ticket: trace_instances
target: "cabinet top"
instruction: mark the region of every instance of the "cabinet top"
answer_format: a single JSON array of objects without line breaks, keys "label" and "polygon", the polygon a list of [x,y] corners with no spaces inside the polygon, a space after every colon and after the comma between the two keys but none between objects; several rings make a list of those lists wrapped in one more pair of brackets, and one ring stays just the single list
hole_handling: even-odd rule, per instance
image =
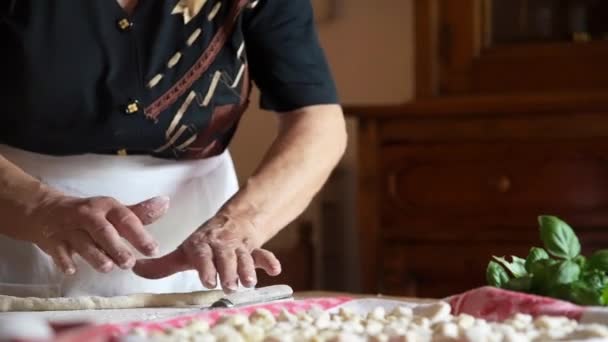
[{"label": "cabinet top", "polygon": [[378,105],[360,105],[354,106],[344,105],[344,111],[347,116],[363,118],[389,118],[405,116],[412,117],[421,116],[425,117],[446,115],[453,116],[488,115],[531,114],[581,112],[608,112],[608,89],[599,91],[579,92],[532,93],[520,94],[494,95],[456,96],[447,96],[419,99],[399,105],[386,106]]}]

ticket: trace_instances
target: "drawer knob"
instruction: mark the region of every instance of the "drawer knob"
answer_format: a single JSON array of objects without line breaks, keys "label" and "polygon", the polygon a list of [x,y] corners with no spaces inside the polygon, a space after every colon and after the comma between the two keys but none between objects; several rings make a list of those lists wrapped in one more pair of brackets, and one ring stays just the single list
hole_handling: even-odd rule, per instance
[{"label": "drawer knob", "polygon": [[505,176],[501,176],[497,181],[497,190],[501,193],[505,193],[509,191],[511,187],[511,181],[509,177]]}]

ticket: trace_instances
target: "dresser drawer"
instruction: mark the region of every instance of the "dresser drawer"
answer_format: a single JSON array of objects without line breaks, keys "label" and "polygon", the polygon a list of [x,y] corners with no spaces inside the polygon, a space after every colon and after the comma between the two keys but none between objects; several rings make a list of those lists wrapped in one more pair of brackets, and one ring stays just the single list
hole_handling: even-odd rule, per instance
[{"label": "dresser drawer", "polygon": [[[378,271],[379,287],[381,293],[391,295],[440,298],[485,285],[485,270],[493,255],[500,256],[516,255],[525,258],[532,246],[543,246],[540,241],[531,241],[519,243],[508,243],[498,240],[475,243],[447,242],[402,242],[394,241],[385,241],[381,250],[381,266]],[[589,255],[592,251],[608,247],[608,238],[595,233],[584,234],[580,235],[584,255]]]},{"label": "dresser drawer", "polygon": [[519,255],[526,254],[529,247],[524,244],[503,244],[495,242],[488,242],[481,244],[455,243],[405,243],[401,244],[391,243],[386,243],[382,252],[382,271],[380,288],[382,293],[394,295],[414,296],[436,298],[440,298],[480,286],[485,284],[485,268],[492,255]]},{"label": "dresser drawer", "polygon": [[427,234],[431,228],[437,233],[437,228],[456,233],[469,231],[479,233],[481,228],[490,234],[506,227],[523,231],[530,236],[536,234],[536,217],[541,214],[551,214],[560,216],[574,225],[583,225],[588,227],[608,227],[608,141],[591,141],[584,143],[562,142],[546,143],[522,142],[514,143],[396,145],[381,148],[381,187],[380,196],[381,226],[390,231],[399,231],[405,234],[418,232]]}]

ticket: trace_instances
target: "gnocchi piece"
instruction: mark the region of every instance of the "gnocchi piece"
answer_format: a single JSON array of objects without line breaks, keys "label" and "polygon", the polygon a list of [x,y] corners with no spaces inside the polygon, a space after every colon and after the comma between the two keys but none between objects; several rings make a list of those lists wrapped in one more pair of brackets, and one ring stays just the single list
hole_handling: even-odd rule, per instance
[{"label": "gnocchi piece", "polygon": [[348,308],[341,307],[340,309],[339,307],[338,315],[336,315],[340,317],[344,320],[348,320],[356,316],[356,315],[353,311],[348,309]]},{"label": "gnocchi piece", "polygon": [[285,309],[282,309],[277,318],[277,321],[282,322],[289,322],[294,323],[298,321],[298,317]]},{"label": "gnocchi piece", "polygon": [[369,319],[379,321],[383,321],[385,318],[385,313],[386,315],[385,309],[381,307],[377,307],[370,312],[367,317]]},{"label": "gnocchi piece", "polygon": [[343,331],[356,334],[361,334],[365,331],[365,327],[360,323],[358,322],[348,321],[350,322],[345,322],[342,326]]},{"label": "gnocchi piece", "polygon": [[563,317],[542,316],[535,318],[529,315],[517,314],[501,323],[488,321],[465,314],[455,316],[451,315],[451,308],[446,302],[412,308],[403,306],[395,308],[388,313],[382,308],[376,308],[365,314],[360,314],[341,308],[335,314],[316,308],[295,314],[283,310],[275,317],[269,310],[259,309],[247,316],[242,314],[228,315],[219,319],[213,326],[202,320],[196,320],[181,328],[174,328],[159,332],[148,332],[141,328],[135,328],[130,334],[134,341],[140,340],[163,341],[181,341],[222,342],[226,341],[247,342],[339,342],[344,341],[365,342],[466,342],[538,342],[562,340],[583,340],[593,338],[608,338],[608,326],[594,324],[580,324],[573,320]]},{"label": "gnocchi piece", "polygon": [[246,341],[251,342],[256,342],[263,341],[265,336],[265,332],[263,328],[262,327],[248,324],[241,327],[240,327],[239,331]]},{"label": "gnocchi piece", "polygon": [[365,337],[361,336],[362,335],[346,332],[340,332],[335,336],[328,340],[328,342],[366,342],[366,341]]},{"label": "gnocchi piece", "polygon": [[319,329],[324,329],[328,327],[331,321],[331,318],[329,314],[330,313],[324,312],[316,316],[313,324]]},{"label": "gnocchi piece", "polygon": [[242,314],[236,314],[234,315],[229,315],[221,317],[218,322],[220,324],[226,324],[235,327],[243,326],[244,325],[249,324],[249,318],[246,316]]},{"label": "gnocchi piece", "polygon": [[216,342],[217,340],[217,338],[213,335],[209,333],[206,334],[198,335],[193,338],[192,340],[195,342]]},{"label": "gnocchi piece", "polygon": [[447,320],[448,317],[451,316],[451,309],[450,305],[444,302],[438,302],[438,303],[416,306],[418,307],[413,308],[413,315],[418,316],[424,317],[433,322],[435,322],[443,320]]},{"label": "gnocchi piece", "polygon": [[431,322],[427,317],[419,316],[414,316],[410,324],[410,326],[412,326],[416,328],[421,328],[426,329],[430,327],[431,323]]},{"label": "gnocchi piece", "polygon": [[381,333],[384,327],[382,323],[378,321],[374,320],[369,320],[366,325],[365,328],[365,332],[369,335],[377,335]]},{"label": "gnocchi piece", "polygon": [[388,342],[423,342],[427,340],[424,336],[420,335],[415,332],[411,331],[408,332],[402,335],[391,337]]},{"label": "gnocchi piece", "polygon": [[[196,320],[192,322],[187,326],[188,330],[194,333],[201,333],[208,332],[210,328],[208,322],[201,320]],[[248,322],[248,318],[246,318],[247,324]]]},{"label": "gnocchi piece", "polygon": [[457,339],[459,336],[459,330],[460,332],[458,325],[452,322],[449,322],[445,321],[447,322],[442,322],[436,325],[434,330],[434,334],[439,336],[439,338],[444,339]]},{"label": "gnocchi piece", "polygon": [[573,332],[569,334],[568,339],[579,340],[598,338],[608,338],[608,327],[603,325],[595,324],[589,324],[584,326],[579,325]]},{"label": "gnocchi piece", "polygon": [[302,311],[303,312],[298,312],[297,315],[296,315],[299,321],[312,323],[314,321],[313,317],[306,312]]},{"label": "gnocchi piece", "polygon": [[310,339],[314,338],[317,334],[317,329],[311,326],[310,326],[300,330],[299,331],[302,337],[306,338],[307,340]]},{"label": "gnocchi piece", "polygon": [[277,335],[271,334],[264,339],[263,342],[286,342],[287,340],[287,339],[279,335]]},{"label": "gnocchi piece", "polygon": [[411,307],[401,306],[397,306],[399,307],[394,308],[390,313],[391,316],[400,317],[406,317],[411,318],[413,315],[413,311]]},{"label": "gnocchi piece", "polygon": [[458,325],[459,329],[464,330],[468,329],[473,326],[476,322],[476,318],[472,316],[467,314],[462,314],[455,317],[455,323]]},{"label": "gnocchi piece", "polygon": [[321,316],[327,315],[328,313],[320,307],[315,305],[316,306],[311,307],[307,314],[308,314],[313,320],[318,318]]},{"label": "gnocchi piece", "polygon": [[216,337],[217,340],[223,342],[223,341],[244,342],[244,340],[240,332],[236,330],[233,326],[226,324],[219,324],[215,326],[210,330],[212,335]]},{"label": "gnocchi piece", "polygon": [[265,309],[257,309],[249,318],[250,323],[254,325],[258,325],[268,331],[276,322],[274,315],[269,311]]},{"label": "gnocchi piece", "polygon": [[464,331],[465,340],[471,342],[486,342],[491,334],[492,330],[490,326],[485,324],[477,324]]},{"label": "gnocchi piece", "polygon": [[534,326],[539,329],[547,329],[545,330],[554,329],[560,329],[566,325],[570,325],[570,320],[566,317],[556,317],[544,316],[540,316],[534,320]]},{"label": "gnocchi piece", "polygon": [[370,336],[369,341],[372,342],[388,342],[389,340],[389,336],[385,334],[381,333],[377,334],[372,336]]}]

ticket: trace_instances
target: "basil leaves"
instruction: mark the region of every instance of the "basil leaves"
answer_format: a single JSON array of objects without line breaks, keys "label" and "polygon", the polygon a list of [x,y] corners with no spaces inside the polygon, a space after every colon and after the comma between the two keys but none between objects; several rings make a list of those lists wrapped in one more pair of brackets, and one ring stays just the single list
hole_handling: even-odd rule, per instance
[{"label": "basil leaves", "polygon": [[581,245],[573,229],[565,222],[554,216],[539,216],[538,221],[540,228],[540,235],[544,248],[532,247],[525,259],[512,255],[509,262],[505,257],[493,256],[493,260],[489,262],[486,272],[486,280],[489,285],[509,290],[530,293],[562,299],[581,305],[608,305],[608,250],[601,250],[597,251],[587,258],[581,254]]},{"label": "basil leaves", "polygon": [[539,219],[541,238],[547,251],[552,255],[558,258],[565,259],[572,259],[580,254],[581,248],[579,241],[571,227],[561,220],[553,216],[540,216]]}]

